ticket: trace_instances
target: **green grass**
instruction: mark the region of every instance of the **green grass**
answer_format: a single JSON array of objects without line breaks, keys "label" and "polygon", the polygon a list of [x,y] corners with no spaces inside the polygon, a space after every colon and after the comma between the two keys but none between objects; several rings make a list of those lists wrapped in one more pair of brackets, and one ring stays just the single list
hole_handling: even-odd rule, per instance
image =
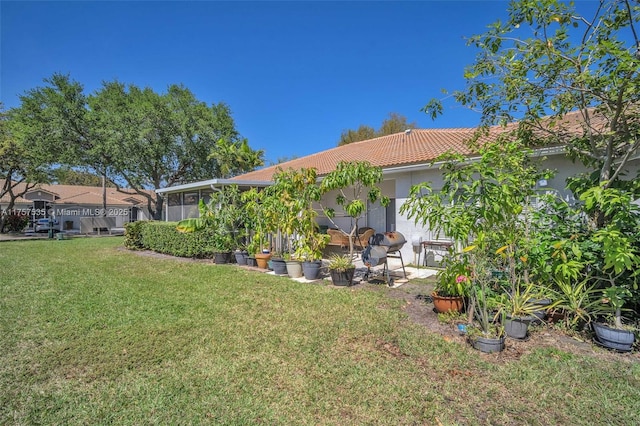
[{"label": "green grass", "polygon": [[317,284],[310,285],[234,267],[149,258],[119,249],[121,238],[0,242],[0,424],[305,424],[312,425],[335,424],[640,424],[640,365],[628,361],[612,362],[545,349],[513,361],[501,361],[498,355],[482,355],[466,345],[450,342],[406,320],[398,301],[388,298],[383,291],[356,291]]}]

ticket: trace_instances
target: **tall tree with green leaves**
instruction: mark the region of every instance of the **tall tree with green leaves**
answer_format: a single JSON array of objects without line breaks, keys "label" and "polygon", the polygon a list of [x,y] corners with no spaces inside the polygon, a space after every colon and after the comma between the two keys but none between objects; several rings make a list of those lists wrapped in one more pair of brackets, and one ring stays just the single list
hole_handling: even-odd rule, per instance
[{"label": "tall tree with green leaves", "polygon": [[11,213],[15,206],[16,200],[24,195],[39,183],[47,182],[49,178],[50,168],[54,160],[55,151],[48,144],[48,139],[29,140],[23,136],[24,128],[19,125],[14,116],[14,111],[5,112],[0,104],[0,198],[8,198],[8,202],[0,213],[0,232],[3,232],[7,216]]},{"label": "tall tree with green leaves", "polygon": [[21,106],[13,111],[16,119],[22,130],[21,135],[27,144],[43,144],[45,140],[56,154],[57,163],[72,166],[88,167],[102,177],[103,187],[103,211],[106,211],[106,182],[113,173],[114,150],[110,142],[96,124],[96,117],[88,106],[89,100],[81,84],[72,80],[68,75],[54,74],[51,78],[45,79],[45,86],[33,88],[21,96]]},{"label": "tall tree with green leaves", "polygon": [[[484,34],[473,36],[468,43],[479,50],[476,61],[465,70],[466,88],[451,94],[457,102],[479,112],[483,126],[519,121],[514,131],[522,139],[538,145],[547,143],[566,145],[569,153],[586,165],[598,170],[597,178],[590,183],[609,187],[619,180],[630,160],[638,154],[640,146],[640,43],[636,29],[640,16],[640,3],[627,0],[603,0],[599,2],[566,3],[555,0],[520,0],[509,3],[508,20],[494,22]],[[423,109],[434,118],[443,112],[443,100],[433,99]]]},{"label": "tall tree with green leaves", "polygon": [[339,146],[345,145],[350,143],[362,141],[374,138],[388,135],[404,131],[408,129],[413,129],[417,127],[415,122],[408,123],[406,117],[394,112],[391,112],[386,119],[384,119],[379,129],[377,130],[370,126],[366,125],[361,125],[355,130],[347,129],[342,132],[338,145]]},{"label": "tall tree with green leaves", "polygon": [[366,125],[361,125],[355,130],[350,129],[344,130],[341,134],[340,139],[337,146],[340,146],[361,141],[371,139],[376,137],[376,132],[374,128],[370,126]]},{"label": "tall tree with green leaves", "polygon": [[[381,168],[366,161],[354,161],[348,162],[342,161],[337,164],[336,169],[325,176],[320,185],[320,191],[323,195],[329,193],[335,194],[335,204],[341,208],[352,220],[352,225],[349,233],[350,251],[350,257],[353,258],[354,250],[354,240],[358,227],[359,220],[363,218],[367,208],[367,201],[374,203],[379,201],[382,206],[386,207],[390,201],[389,197],[385,196],[379,186],[383,179],[383,172]],[[322,206],[326,217],[338,228],[334,220],[335,216],[335,209]]]},{"label": "tall tree with green leaves", "polygon": [[229,178],[241,173],[251,171],[258,167],[264,165],[264,151],[251,149],[246,138],[240,141],[230,141],[223,139],[217,141],[208,158],[216,161],[219,166],[221,178]]},{"label": "tall tree with green leaves", "polygon": [[90,109],[95,112],[97,127],[116,154],[113,162],[115,175],[147,200],[147,206],[155,219],[162,217],[163,200],[159,195],[145,190],[153,189],[222,176],[225,165],[214,159],[209,158],[211,151],[215,149],[217,141],[221,139],[237,142],[239,138],[229,107],[224,103],[210,105],[198,100],[190,90],[181,85],[170,85],[166,94],[159,94],[148,88],[142,89],[134,85],[126,86],[119,82],[108,82],[90,98]]},{"label": "tall tree with green leaves", "polygon": [[85,95],[81,84],[64,75],[56,74],[45,81],[47,85],[29,91],[22,97],[21,116],[32,138],[49,138],[59,149],[62,164],[87,167],[114,183],[120,191],[124,185],[147,199],[147,208],[155,219],[162,218],[163,198],[151,191],[163,187],[222,176],[225,166],[220,158],[210,158],[210,154],[216,149],[216,142],[221,139],[237,145],[243,161],[241,166],[230,166],[234,171],[239,167],[255,167],[260,151],[254,151],[239,137],[229,107],[223,103],[209,105],[197,99],[191,91],[182,85],[171,85],[165,94],[156,93],[152,89],[123,84],[117,81],[103,82],[102,87],[89,95]]},{"label": "tall tree with green leaves", "polygon": [[[74,169],[68,166],[63,166],[52,170],[51,175],[52,175],[51,182],[56,184],[63,185],[88,186],[99,186],[103,183],[101,177],[93,173]],[[107,182],[107,186],[114,187],[114,186],[111,182]]]}]

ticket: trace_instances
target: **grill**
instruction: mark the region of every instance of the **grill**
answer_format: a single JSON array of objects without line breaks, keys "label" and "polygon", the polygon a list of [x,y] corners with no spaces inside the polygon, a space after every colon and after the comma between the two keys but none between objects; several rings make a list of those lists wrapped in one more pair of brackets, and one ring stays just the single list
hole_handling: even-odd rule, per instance
[{"label": "grill", "polygon": [[376,234],[369,238],[369,246],[363,251],[362,258],[363,262],[367,267],[367,272],[364,277],[364,280],[367,281],[371,272],[371,267],[384,265],[383,273],[386,277],[386,281],[389,286],[393,286],[393,280],[390,276],[387,260],[389,258],[400,258],[402,265],[404,278],[406,279],[406,273],[400,249],[407,243],[405,238],[400,232],[386,232]]}]

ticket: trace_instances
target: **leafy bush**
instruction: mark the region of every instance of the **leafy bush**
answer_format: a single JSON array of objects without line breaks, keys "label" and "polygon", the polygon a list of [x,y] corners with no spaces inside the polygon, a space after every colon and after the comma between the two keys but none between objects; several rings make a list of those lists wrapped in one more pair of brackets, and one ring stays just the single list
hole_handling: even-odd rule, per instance
[{"label": "leafy bush", "polygon": [[142,223],[140,231],[142,246],[147,249],[157,252],[182,257],[204,258],[211,257],[215,251],[213,243],[213,230],[205,229],[198,232],[188,233],[181,233],[176,228],[177,223],[173,222],[157,222],[151,221]]},{"label": "leafy bush", "polygon": [[144,249],[142,238],[141,231],[143,227],[148,221],[138,221],[136,222],[125,223],[124,245],[127,249],[136,250]]},{"label": "leafy bush", "polygon": [[7,229],[11,232],[20,232],[24,230],[27,226],[29,222],[28,216],[25,214],[9,214],[6,219],[6,225]]}]

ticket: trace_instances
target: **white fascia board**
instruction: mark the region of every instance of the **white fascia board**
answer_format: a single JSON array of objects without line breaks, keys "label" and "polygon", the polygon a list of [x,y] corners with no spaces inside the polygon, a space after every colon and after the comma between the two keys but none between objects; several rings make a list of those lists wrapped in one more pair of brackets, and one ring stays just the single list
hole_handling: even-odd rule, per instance
[{"label": "white fascia board", "polygon": [[[443,160],[438,162],[430,163],[425,163],[403,166],[392,167],[383,170],[384,175],[390,175],[409,172],[424,171],[426,170],[439,169],[441,165],[445,163]],[[564,146],[560,146],[556,147],[549,147],[534,149],[532,155],[534,157],[540,157],[554,155],[566,154],[566,150]],[[468,157],[464,163],[469,163],[479,161],[480,157],[478,155],[473,157]]]},{"label": "white fascia board", "polygon": [[249,181],[226,179],[212,179],[210,180],[202,181],[162,188],[155,191],[156,193],[163,194],[182,192],[186,190],[207,189],[214,187],[228,186],[234,184],[239,186],[258,187],[263,187],[270,186],[273,182],[263,181]]}]

